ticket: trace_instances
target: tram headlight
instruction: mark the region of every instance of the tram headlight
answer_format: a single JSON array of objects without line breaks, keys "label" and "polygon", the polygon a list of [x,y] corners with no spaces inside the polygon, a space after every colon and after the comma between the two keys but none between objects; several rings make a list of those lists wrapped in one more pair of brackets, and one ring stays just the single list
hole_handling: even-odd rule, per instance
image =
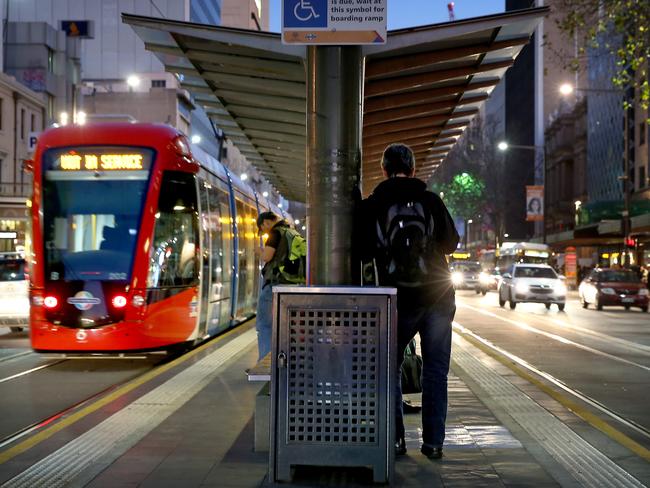
[{"label": "tram headlight", "polygon": [[58,300],[56,297],[52,296],[48,296],[44,298],[43,303],[43,304],[46,308],[51,309],[56,308],[58,304]]}]

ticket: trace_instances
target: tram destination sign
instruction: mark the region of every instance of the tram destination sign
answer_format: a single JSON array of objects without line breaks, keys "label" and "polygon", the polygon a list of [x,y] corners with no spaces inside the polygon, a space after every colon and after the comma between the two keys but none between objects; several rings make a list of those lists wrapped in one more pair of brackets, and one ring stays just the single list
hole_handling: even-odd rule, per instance
[{"label": "tram destination sign", "polygon": [[66,172],[93,171],[134,171],[147,170],[151,163],[151,155],[149,150],[141,150],[134,148],[74,148],[76,149],[54,150],[48,151],[46,158],[49,162],[48,166],[50,170]]},{"label": "tram destination sign", "polygon": [[385,44],[387,36],[387,0],[282,0],[282,43],[287,44],[314,45],[342,45]]}]

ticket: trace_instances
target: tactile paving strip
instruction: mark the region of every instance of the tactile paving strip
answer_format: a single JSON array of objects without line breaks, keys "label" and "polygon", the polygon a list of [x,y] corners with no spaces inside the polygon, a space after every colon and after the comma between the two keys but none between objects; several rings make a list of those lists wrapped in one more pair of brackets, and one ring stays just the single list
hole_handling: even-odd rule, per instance
[{"label": "tactile paving strip", "polygon": [[150,392],[113,415],[98,425],[2,485],[9,488],[60,487],[68,485],[74,481],[76,485],[82,485],[93,478],[189,400],[216,376],[228,361],[249,348],[256,340],[256,330],[249,330],[218,349],[192,366],[181,372]]},{"label": "tactile paving strip", "polygon": [[453,357],[456,363],[482,387],[496,402],[584,487],[603,488],[645,488],[643,484],[583,439],[553,415],[508,381],[483,363],[473,355],[472,346],[455,336]]}]

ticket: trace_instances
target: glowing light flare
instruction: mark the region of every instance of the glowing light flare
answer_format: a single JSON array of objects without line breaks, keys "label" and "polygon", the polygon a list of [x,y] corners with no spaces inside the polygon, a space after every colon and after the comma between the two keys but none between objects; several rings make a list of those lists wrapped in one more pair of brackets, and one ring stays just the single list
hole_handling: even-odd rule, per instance
[{"label": "glowing light flare", "polygon": [[127,302],[126,296],[118,295],[112,298],[112,305],[116,308],[122,308],[126,306]]},{"label": "glowing light flare", "polygon": [[56,308],[58,304],[58,301],[56,297],[52,296],[48,296],[44,298],[43,303],[43,304],[46,308],[51,309]]}]

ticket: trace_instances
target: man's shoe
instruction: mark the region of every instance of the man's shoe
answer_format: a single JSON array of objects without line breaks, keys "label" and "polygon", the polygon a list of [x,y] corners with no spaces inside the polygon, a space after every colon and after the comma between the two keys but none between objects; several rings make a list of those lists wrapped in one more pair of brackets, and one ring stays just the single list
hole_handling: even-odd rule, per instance
[{"label": "man's shoe", "polygon": [[441,459],[443,456],[443,448],[441,447],[433,447],[426,445],[421,446],[421,451],[423,455],[430,459]]},{"label": "man's shoe", "polygon": [[395,444],[395,452],[396,456],[401,456],[406,454],[407,450],[405,440],[402,436]]},{"label": "man's shoe", "polygon": [[408,401],[403,401],[402,407],[403,409],[403,413],[405,414],[409,414],[418,413],[421,411],[422,407],[417,405],[414,405]]}]

